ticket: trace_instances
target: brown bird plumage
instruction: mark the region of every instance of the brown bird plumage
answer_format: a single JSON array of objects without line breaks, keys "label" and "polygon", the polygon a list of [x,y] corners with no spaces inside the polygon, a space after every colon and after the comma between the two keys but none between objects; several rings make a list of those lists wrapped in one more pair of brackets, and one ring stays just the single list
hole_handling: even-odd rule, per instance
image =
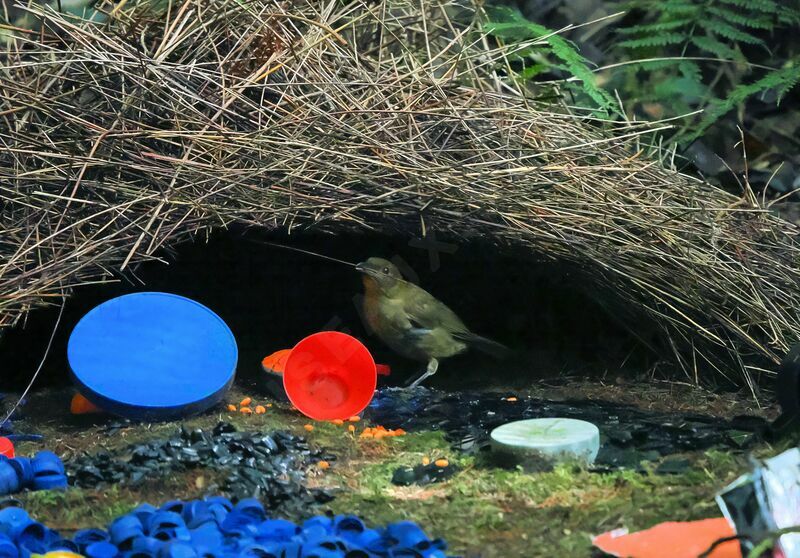
[{"label": "brown bird plumage", "polygon": [[396,352],[408,358],[427,362],[426,371],[409,386],[414,387],[438,371],[438,359],[453,356],[473,347],[496,356],[503,356],[509,350],[500,344],[470,332],[461,320],[453,311],[422,288],[404,280],[398,268],[390,262],[384,259],[373,257],[355,266],[362,273],[365,290],[364,315],[369,329]]}]

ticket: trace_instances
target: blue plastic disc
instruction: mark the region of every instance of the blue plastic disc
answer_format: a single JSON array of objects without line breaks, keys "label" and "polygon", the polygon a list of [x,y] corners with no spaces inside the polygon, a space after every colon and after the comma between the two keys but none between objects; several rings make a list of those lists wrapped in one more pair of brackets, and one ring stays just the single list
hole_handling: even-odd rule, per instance
[{"label": "blue plastic disc", "polygon": [[74,328],[68,343],[68,358],[73,378],[80,392],[93,403],[106,411],[137,420],[170,420],[204,411],[219,402],[232,384],[235,374],[238,352],[233,334],[221,318],[204,306],[187,298],[167,293],[145,292],[122,296],[103,303],[86,314]]}]

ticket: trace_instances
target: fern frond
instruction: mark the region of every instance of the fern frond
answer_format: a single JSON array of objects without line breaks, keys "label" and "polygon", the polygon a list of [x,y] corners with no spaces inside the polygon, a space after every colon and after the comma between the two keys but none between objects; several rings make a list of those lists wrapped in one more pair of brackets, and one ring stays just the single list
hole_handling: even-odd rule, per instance
[{"label": "fern frond", "polygon": [[666,14],[675,14],[683,16],[696,14],[698,10],[697,6],[689,2],[667,1],[669,2],[663,2],[658,9]]},{"label": "fern frond", "polygon": [[680,44],[686,41],[687,37],[685,34],[679,33],[665,33],[663,34],[655,35],[623,41],[617,44],[617,46],[628,49],[635,49],[659,46],[665,46],[675,44]]},{"label": "fern frond", "polygon": [[724,99],[715,99],[706,110],[702,119],[693,133],[685,138],[685,141],[693,141],[719,119],[752,96],[774,88],[781,96],[787,93],[800,82],[800,65],[786,67],[770,72],[755,82],[748,84],[742,84],[734,88],[730,94]]},{"label": "fern frond", "polygon": [[722,3],[739,7],[748,10],[754,10],[770,14],[780,14],[785,9],[779,4],[772,0],[718,0]]},{"label": "fern frond", "polygon": [[641,24],[625,28],[618,29],[617,32],[622,35],[644,35],[653,33],[657,33],[674,30],[683,27],[687,27],[694,23],[693,18],[681,18],[673,20],[668,20],[645,24]]},{"label": "fern frond", "polygon": [[708,32],[721,36],[733,41],[757,45],[766,46],[763,40],[747,32],[719,20],[708,20],[698,22],[698,25]]},{"label": "fern frond", "polygon": [[505,21],[495,21],[487,23],[484,27],[485,31],[499,38],[505,39],[509,38],[520,40],[541,38],[547,45],[551,54],[564,64],[559,66],[573,77],[580,81],[583,92],[588,96],[603,110],[609,112],[614,112],[618,109],[614,98],[605,90],[596,84],[594,74],[589,67],[588,62],[578,51],[575,45],[549,29],[537,23],[527,20],[518,12],[512,10],[495,8],[491,13],[495,17],[505,18]]},{"label": "fern frond", "polygon": [[774,23],[767,17],[762,15],[757,17],[753,17],[755,14],[750,13],[744,14],[725,8],[721,8],[713,6],[706,7],[707,12],[727,21],[732,24],[757,29],[770,30],[774,27]]},{"label": "fern frond", "polygon": [[696,36],[691,38],[691,43],[695,45],[699,50],[713,54],[722,59],[729,60],[743,60],[744,58],[741,53],[711,36]]}]

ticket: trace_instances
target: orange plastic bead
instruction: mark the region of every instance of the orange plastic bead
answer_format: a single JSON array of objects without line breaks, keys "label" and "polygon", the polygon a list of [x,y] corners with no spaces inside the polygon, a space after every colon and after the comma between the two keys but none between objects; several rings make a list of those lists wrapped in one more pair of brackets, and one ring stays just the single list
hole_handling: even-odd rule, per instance
[{"label": "orange plastic bead", "polygon": [[240,413],[245,414],[252,414],[253,410],[248,407],[243,407],[240,409]]},{"label": "orange plastic bead", "polygon": [[306,424],[305,426],[304,424],[304,429],[309,432],[313,431],[314,430],[314,426],[310,424]]},{"label": "orange plastic bead", "polygon": [[344,421],[341,419],[335,419],[331,421],[334,424],[338,426],[340,426],[344,424]]},{"label": "orange plastic bead", "polygon": [[506,400],[506,401],[511,402],[517,402],[518,400],[518,398],[516,397],[508,397]]},{"label": "orange plastic bead", "polygon": [[249,406],[251,404],[252,400],[253,399],[249,397],[245,397],[240,403],[240,406],[245,407]]},{"label": "orange plastic bead", "polygon": [[264,406],[258,405],[260,406],[256,406],[255,410],[256,414],[263,414],[266,412],[266,408]]},{"label": "orange plastic bead", "polygon": [[231,412],[235,412],[237,411],[237,407],[234,405],[230,404],[227,406],[227,410]]},{"label": "orange plastic bead", "polygon": [[348,425],[348,431],[350,432],[354,432],[355,430],[355,426],[353,425]]},{"label": "orange plastic bead", "polygon": [[324,470],[329,468],[330,467],[330,463],[327,461],[323,461],[325,460],[318,462],[317,465],[319,468]]},{"label": "orange plastic bead", "polygon": [[448,466],[450,462],[446,459],[438,459],[433,463],[438,467],[443,468]]},{"label": "orange plastic bead", "polygon": [[349,417],[348,421],[353,422],[357,422],[361,420],[361,417],[356,415]]},{"label": "orange plastic bead", "polygon": [[431,461],[429,457],[426,456],[422,458],[422,464],[426,466],[430,464]]}]

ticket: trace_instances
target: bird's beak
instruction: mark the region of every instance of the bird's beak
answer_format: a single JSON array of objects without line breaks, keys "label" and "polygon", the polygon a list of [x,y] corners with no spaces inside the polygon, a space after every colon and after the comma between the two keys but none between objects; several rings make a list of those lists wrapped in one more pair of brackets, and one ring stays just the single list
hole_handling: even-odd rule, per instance
[{"label": "bird's beak", "polygon": [[357,271],[363,273],[367,273],[367,269],[365,265],[365,262],[362,262],[355,265],[356,272]]}]

